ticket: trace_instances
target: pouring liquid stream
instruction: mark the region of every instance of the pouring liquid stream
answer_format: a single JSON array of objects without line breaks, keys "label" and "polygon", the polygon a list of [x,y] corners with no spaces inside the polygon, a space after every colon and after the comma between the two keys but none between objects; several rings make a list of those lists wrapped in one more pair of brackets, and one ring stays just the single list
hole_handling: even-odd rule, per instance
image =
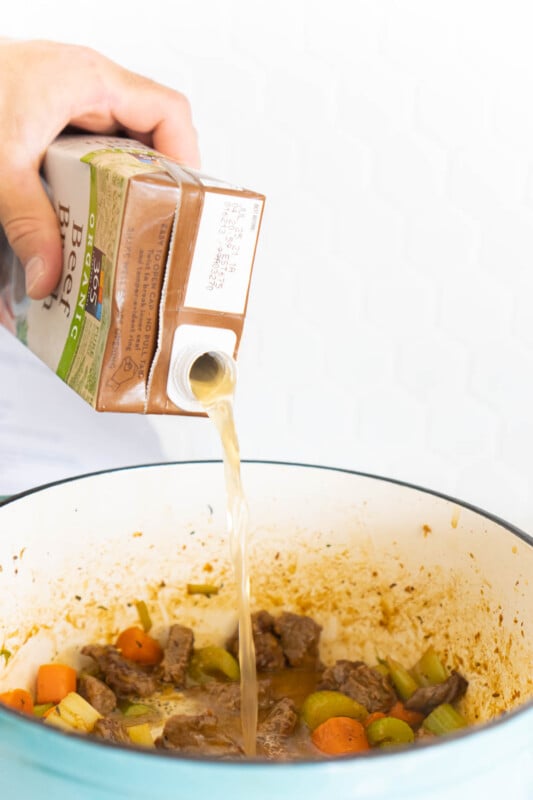
[{"label": "pouring liquid stream", "polygon": [[256,753],[256,739],[258,712],[258,695],[255,650],[252,628],[250,601],[250,585],[248,563],[248,509],[241,478],[239,445],[235,425],[233,407],[235,388],[235,380],[233,372],[217,359],[216,354],[206,353],[194,362],[189,375],[192,392],[202,405],[220,435],[223,451],[227,509],[227,520],[230,544],[230,553],[237,590],[239,645],[239,660],[241,675],[241,721],[245,754],[253,757]]}]

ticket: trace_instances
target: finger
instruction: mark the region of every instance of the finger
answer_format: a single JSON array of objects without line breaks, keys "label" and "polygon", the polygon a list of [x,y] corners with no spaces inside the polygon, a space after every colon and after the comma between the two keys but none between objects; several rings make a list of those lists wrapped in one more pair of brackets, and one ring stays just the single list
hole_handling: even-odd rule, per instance
[{"label": "finger", "polygon": [[190,106],[186,97],[180,93],[144,77],[128,71],[108,61],[111,73],[107,86],[106,99],[108,114],[103,113],[102,103],[91,113],[82,113],[71,118],[72,124],[93,131],[102,132],[113,127],[113,121],[130,135],[139,138],[164,154],[169,156],[186,165],[196,168],[200,167],[200,159],[197,134],[193,124]]},{"label": "finger", "polygon": [[186,165],[197,168],[200,166],[200,158],[197,133],[193,124],[190,103],[183,94],[135,73],[119,68],[119,79],[122,85],[122,90],[114,100],[114,104],[111,110],[116,120],[129,131],[151,134],[153,147],[162,153],[169,156]]},{"label": "finger", "polygon": [[28,295],[36,299],[46,297],[56,287],[61,273],[62,259],[62,252],[58,221],[40,180],[37,170],[28,167],[16,172],[0,174],[0,222],[11,246],[26,270],[26,287]]}]

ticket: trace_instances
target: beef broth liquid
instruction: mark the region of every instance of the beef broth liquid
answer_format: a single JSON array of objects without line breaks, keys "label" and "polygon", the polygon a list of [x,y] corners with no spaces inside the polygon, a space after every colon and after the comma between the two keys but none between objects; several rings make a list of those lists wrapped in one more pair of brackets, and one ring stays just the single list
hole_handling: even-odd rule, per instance
[{"label": "beef broth liquid", "polygon": [[237,589],[239,642],[239,660],[241,675],[241,719],[244,749],[247,756],[254,756],[256,752],[256,739],[258,712],[258,694],[255,653],[251,620],[250,597],[250,585],[248,565],[248,509],[242,485],[240,465],[240,453],[233,412],[235,385],[234,373],[213,354],[207,353],[195,361],[189,376],[192,391],[203,407],[217,429],[222,442],[227,504],[227,515],[231,558]]}]

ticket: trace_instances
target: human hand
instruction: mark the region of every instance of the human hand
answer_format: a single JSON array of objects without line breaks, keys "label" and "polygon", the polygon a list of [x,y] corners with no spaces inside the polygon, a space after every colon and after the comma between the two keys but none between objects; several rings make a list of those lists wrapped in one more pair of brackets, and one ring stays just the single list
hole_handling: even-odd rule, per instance
[{"label": "human hand", "polygon": [[58,221],[39,177],[39,169],[47,147],[68,124],[94,133],[111,134],[122,132],[191,167],[199,167],[199,150],[188,101],[182,94],[129,71],[89,48],[56,42],[0,40],[0,222],[13,249],[25,268],[27,293],[36,300],[45,297],[55,288],[61,273],[62,255]]}]

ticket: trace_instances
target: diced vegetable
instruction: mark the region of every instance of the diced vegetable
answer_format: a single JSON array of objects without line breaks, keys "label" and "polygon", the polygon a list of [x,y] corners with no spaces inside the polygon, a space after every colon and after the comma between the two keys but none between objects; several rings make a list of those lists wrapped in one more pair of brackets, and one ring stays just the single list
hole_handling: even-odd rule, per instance
[{"label": "diced vegetable", "polygon": [[128,727],[127,731],[129,736],[133,743],[143,746],[152,747],[154,743],[150,727],[147,723],[137,725]]},{"label": "diced vegetable", "polygon": [[15,689],[0,694],[0,703],[17,710],[29,714],[33,714],[34,705],[32,696],[28,691],[21,689]]},{"label": "diced vegetable", "polygon": [[367,751],[369,749],[369,745],[364,726],[357,720],[347,717],[331,717],[316,728],[311,735],[312,742],[321,751],[330,755],[337,755]]},{"label": "diced vegetable", "polygon": [[380,673],[383,677],[388,677],[390,673],[386,662],[379,659],[378,663],[373,666],[373,669]]},{"label": "diced vegetable", "polygon": [[467,723],[463,716],[449,703],[445,703],[438,706],[424,719],[423,724],[424,729],[431,733],[439,736],[447,734],[465,727]]},{"label": "diced vegetable", "polygon": [[419,726],[424,721],[424,715],[420,712],[407,709],[401,701],[398,701],[390,708],[388,716],[402,720],[407,723],[410,727],[415,728]]},{"label": "diced vegetable", "polygon": [[187,593],[191,595],[194,594],[202,594],[207,596],[214,595],[218,594],[219,589],[216,585],[212,584],[187,584]]},{"label": "diced vegetable", "polygon": [[418,687],[416,680],[411,675],[404,666],[397,661],[391,658],[387,658],[387,666],[388,666],[391,679],[398,694],[402,700],[408,699]]},{"label": "diced vegetable", "polygon": [[370,713],[363,722],[366,729],[369,725],[376,720],[384,718],[387,716],[385,713],[378,711]]},{"label": "diced vegetable", "polygon": [[154,709],[152,707],[142,703],[132,703],[127,705],[125,709],[123,710],[123,714],[128,717],[133,717],[142,716],[147,714],[154,713]]},{"label": "diced vegetable", "polygon": [[43,720],[48,723],[48,722],[54,727],[59,728],[68,732],[71,732],[76,729],[68,722],[63,720],[61,713],[57,711],[58,705],[53,705],[48,711],[43,714]]},{"label": "diced vegetable", "polygon": [[[65,664],[44,664],[38,670],[36,704],[29,693],[19,689],[0,694],[0,701],[33,715],[57,728],[150,748],[160,744],[186,754],[220,754],[221,759],[247,757],[252,748],[242,754],[234,737],[238,717],[240,666],[232,652],[238,628],[228,640],[228,647],[208,646],[192,650],[195,632],[173,621],[165,651],[148,630],[152,624],[145,601],[135,601],[140,623],[121,631],[115,643],[123,658],[108,643],[87,645],[80,650],[95,661],[91,674],[99,678],[86,683],[84,670],[79,674],[79,694],[77,673]],[[467,687],[467,680],[458,673],[449,673],[432,646],[428,647],[410,670],[393,658],[384,659],[376,652],[377,667],[341,659],[327,668],[318,657],[318,627],[311,618],[283,612],[277,621],[268,611],[259,612],[254,632],[267,635],[266,644],[281,645],[281,660],[274,649],[269,678],[260,672],[260,699],[266,691],[272,699],[283,698],[260,723],[257,744],[257,756],[287,760],[362,753],[369,750],[409,745],[422,733],[441,736],[466,727],[467,721],[456,709],[456,700]],[[369,713],[364,706],[345,693],[352,679],[368,687],[370,707],[386,709]],[[293,641],[300,651],[309,633],[308,659],[293,665],[290,656]],[[175,662],[178,669],[167,680],[166,669]],[[189,660],[186,681],[182,673],[184,658]],[[444,697],[452,700],[426,712]],[[278,732],[273,753],[270,732]],[[193,585],[201,594],[210,584]],[[101,717],[105,707],[114,708],[108,717]],[[316,685],[332,687],[314,691]],[[89,703],[82,695],[95,699]]]},{"label": "diced vegetable", "polygon": [[119,635],[116,642],[116,646],[121,652],[124,657],[132,661],[145,665],[156,665],[163,659],[163,651],[159,642],[147,633],[141,628],[134,626],[126,629]]},{"label": "diced vegetable", "polygon": [[77,683],[77,675],[75,670],[71,667],[67,665],[58,663],[40,665],[37,675],[36,694],[36,701],[38,704],[53,703],[58,703],[67,695],[72,692],[75,692]]},{"label": "diced vegetable", "polygon": [[326,690],[322,690],[311,693],[305,700],[302,706],[301,712],[303,720],[312,731],[328,719],[332,717],[348,717],[362,721],[367,717],[368,713],[366,709],[360,704],[342,692]]},{"label": "diced vegetable", "polygon": [[368,740],[372,746],[378,746],[382,747],[406,744],[414,741],[414,733],[411,727],[405,721],[390,716],[386,716],[382,718],[374,721],[366,728]]},{"label": "diced vegetable", "polygon": [[424,653],[412,669],[411,673],[420,686],[428,686],[443,683],[450,675],[432,646],[430,646]]},{"label": "diced vegetable", "polygon": [[240,679],[240,671],[238,662],[228,651],[221,647],[215,646],[208,646],[194,651],[189,664],[189,673],[192,679],[199,683],[203,683],[214,677],[221,675],[232,681],[236,681]]},{"label": "diced vegetable", "polygon": [[43,704],[38,704],[34,705],[33,712],[35,716],[40,717],[44,717],[46,713],[53,707],[54,703],[47,703]]},{"label": "diced vegetable", "polygon": [[54,707],[50,711],[46,712],[45,719],[46,723],[65,730],[76,730],[82,732],[88,733],[92,731],[98,719],[102,718],[101,714],[81,696],[75,692],[71,692],[65,697]]},{"label": "diced vegetable", "polygon": [[152,621],[145,601],[142,600],[135,603],[141,625],[145,632],[149,632],[152,626]]}]

